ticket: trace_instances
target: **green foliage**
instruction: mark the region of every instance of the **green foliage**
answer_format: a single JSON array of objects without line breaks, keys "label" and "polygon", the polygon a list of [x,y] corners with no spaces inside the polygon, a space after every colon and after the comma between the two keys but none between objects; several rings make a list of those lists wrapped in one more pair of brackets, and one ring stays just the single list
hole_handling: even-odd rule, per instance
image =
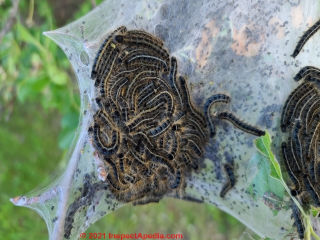
[{"label": "green foliage", "polygon": [[[18,19],[11,32],[5,36],[0,47],[1,70],[0,85],[0,91],[6,93],[0,97],[4,106],[16,97],[21,103],[32,102],[40,102],[43,108],[47,110],[56,108],[63,117],[64,123],[61,123],[62,133],[60,136],[59,145],[63,150],[69,147],[77,125],[78,120],[79,110],[79,98],[78,94],[74,94],[73,83],[69,80],[70,64],[62,51],[49,39],[42,34],[43,31],[55,28],[50,7],[46,1],[37,1],[35,8],[37,13],[36,17],[41,19],[42,25],[35,24],[31,27],[26,27],[22,17]],[[22,2],[20,8],[22,15],[26,14],[23,9],[28,9],[26,2]],[[71,120],[69,124],[64,121]]]},{"label": "green foliage", "polygon": [[[249,190],[251,193],[255,192],[254,197],[262,197],[266,194],[270,194],[273,195],[280,200],[283,200],[285,189],[281,181],[282,175],[280,166],[271,150],[271,141],[269,133],[266,133],[266,135],[256,139],[255,143],[257,150],[258,148],[259,153],[254,156],[251,160],[250,164],[254,166],[258,166],[258,172],[254,179],[252,184]],[[254,190],[252,189],[254,184]]]},{"label": "green foliage", "polygon": [[279,164],[271,150],[271,139],[269,134],[268,132],[263,136],[261,137],[256,140],[256,146],[257,148],[263,156],[267,159],[269,159],[272,165],[270,167],[270,176],[274,177],[276,179],[281,180],[282,176],[281,169]]}]

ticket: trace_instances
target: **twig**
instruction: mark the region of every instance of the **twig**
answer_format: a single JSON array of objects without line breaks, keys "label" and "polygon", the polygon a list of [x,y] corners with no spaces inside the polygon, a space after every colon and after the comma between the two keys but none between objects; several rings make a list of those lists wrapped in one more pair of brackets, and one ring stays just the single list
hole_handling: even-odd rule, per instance
[{"label": "twig", "polygon": [[26,22],[29,27],[32,26],[33,22],[34,6],[34,0],[30,0],[29,5],[29,12],[28,17],[26,21]]},{"label": "twig", "polygon": [[0,43],[1,43],[3,38],[11,29],[16,20],[16,16],[17,16],[19,1],[21,0],[12,0],[12,6],[10,10],[9,16],[6,22],[6,23],[3,28],[0,32]]}]

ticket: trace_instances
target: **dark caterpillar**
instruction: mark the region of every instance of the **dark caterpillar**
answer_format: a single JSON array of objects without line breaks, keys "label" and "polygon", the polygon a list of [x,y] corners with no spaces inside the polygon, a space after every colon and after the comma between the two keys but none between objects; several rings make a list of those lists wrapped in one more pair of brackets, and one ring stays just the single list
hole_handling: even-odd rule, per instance
[{"label": "dark caterpillar", "polygon": [[226,194],[236,183],[236,179],[234,173],[234,163],[232,162],[233,163],[228,163],[223,165],[225,171],[227,176],[227,180],[220,193],[220,197],[222,197],[223,198]]},{"label": "dark caterpillar", "polygon": [[291,201],[292,215],[291,215],[294,220],[294,224],[296,225],[298,233],[300,239],[304,239],[304,235],[305,229],[302,219],[300,211],[296,205],[293,201]]},{"label": "dark caterpillar", "polygon": [[[215,129],[210,111],[213,105],[219,102],[228,103],[231,98],[223,94],[217,94],[208,99],[204,106],[204,114],[195,106],[189,91],[186,79],[177,73],[177,60],[169,55],[163,44],[162,40],[146,32],[139,30],[128,30],[124,27],[119,27],[102,44],[97,54],[92,68],[91,77],[95,82],[97,96],[96,100],[99,110],[94,114],[92,125],[89,129],[94,147],[101,159],[105,160],[108,175],[107,179],[111,191],[119,201],[137,204],[144,204],[150,202],[157,202],[168,192],[175,191],[180,198],[186,185],[185,179],[194,171],[203,167],[202,159],[204,148],[209,141],[210,137],[214,137]],[[228,120],[240,129],[256,136],[262,136],[264,132],[241,121],[231,113],[222,112],[215,115],[217,120],[222,119]],[[225,168],[230,181],[221,193],[221,198],[233,187],[236,181],[231,165],[226,164]]]},{"label": "dark caterpillar", "polygon": [[[320,182],[317,180],[320,179],[319,164],[319,153],[320,117],[320,87],[319,83],[320,77],[320,69],[312,66],[306,66],[295,75],[294,80],[302,83],[288,96],[283,109],[281,119],[281,131],[290,133],[286,141],[282,143],[282,152],[284,164],[291,181],[291,193],[301,204],[304,209],[308,211],[311,205],[318,207],[320,206]],[[305,32],[299,41],[292,55],[295,58],[299,53],[306,42],[320,27],[320,19],[311,28]],[[304,239],[304,227],[300,212],[296,205],[292,201],[292,208],[294,221],[300,238]]]},{"label": "dark caterpillar", "polygon": [[319,20],[305,32],[300,39],[295,48],[294,51],[291,56],[294,58],[299,54],[303,47],[310,38],[319,30],[320,26],[320,20]]}]

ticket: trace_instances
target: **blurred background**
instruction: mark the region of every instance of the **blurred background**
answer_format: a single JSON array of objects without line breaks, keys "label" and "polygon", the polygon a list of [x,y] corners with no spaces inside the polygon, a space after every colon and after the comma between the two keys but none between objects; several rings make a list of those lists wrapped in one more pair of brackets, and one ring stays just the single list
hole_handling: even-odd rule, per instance
[{"label": "blurred background", "polygon": [[[84,15],[101,2],[101,0],[45,0],[41,1],[27,0],[0,0],[0,190],[0,239],[48,239],[45,223],[36,213],[25,208],[15,207],[8,199],[26,193],[40,185],[44,186],[59,174],[67,163],[62,160],[70,145],[78,123],[79,109],[79,96],[75,76],[67,59],[61,50],[50,40],[44,36],[42,32],[58,28]],[[105,217],[89,228],[87,232],[136,233],[182,233],[185,239],[195,240],[202,239],[227,240],[232,239],[257,239],[245,227],[235,219],[212,206],[169,199],[164,199],[160,203],[134,207],[128,205]]]}]

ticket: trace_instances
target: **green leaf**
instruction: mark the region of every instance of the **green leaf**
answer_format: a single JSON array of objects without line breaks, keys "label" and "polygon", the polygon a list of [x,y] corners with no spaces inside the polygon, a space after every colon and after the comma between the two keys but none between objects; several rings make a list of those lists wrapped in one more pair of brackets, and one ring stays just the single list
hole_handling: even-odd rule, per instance
[{"label": "green leaf", "polygon": [[25,28],[22,24],[18,23],[17,24],[17,31],[21,39],[21,40],[34,45],[44,54],[46,53],[46,50],[36,38],[29,32],[27,28]]},{"label": "green leaf", "polygon": [[255,144],[260,153],[268,159],[269,159],[272,164],[270,171],[270,175],[276,179],[280,180],[282,179],[282,175],[280,165],[276,159],[274,155],[271,150],[271,140],[270,136],[268,132],[265,132],[267,133],[263,136],[257,139],[256,138]]},{"label": "green leaf", "polygon": [[28,97],[29,96],[32,94],[32,91],[28,86],[25,81],[23,81],[17,84],[17,96],[19,101],[23,103]]},{"label": "green leaf", "polygon": [[[284,186],[283,188],[282,182],[275,178],[270,175],[271,170],[273,166],[272,165],[266,158],[263,154],[258,153],[250,160],[249,167],[256,166],[258,171],[253,180],[250,186],[247,190],[251,193],[254,198],[258,197],[263,198],[265,194],[272,193],[272,195],[276,195],[279,199],[283,199],[283,198],[285,191]],[[277,207],[274,208],[277,209]]]},{"label": "green leaf", "polygon": [[[270,136],[267,132],[266,135],[257,139],[255,142],[255,144],[259,152],[251,159],[250,164],[258,167],[258,172],[252,182],[251,187],[248,188],[248,191],[254,195],[252,196],[265,198],[265,196],[274,196],[274,197],[266,199],[268,206],[274,209],[274,214],[277,215],[278,211],[282,206],[277,203],[280,203],[283,198],[285,191],[282,181],[282,175],[281,171],[280,166],[274,155],[271,150],[271,141]],[[280,198],[277,201],[276,198]]]},{"label": "green leaf", "polygon": [[319,209],[315,208],[316,207],[311,206],[311,212],[313,217],[316,217],[319,213]]},{"label": "green leaf", "polygon": [[55,84],[60,85],[66,85],[67,81],[68,81],[68,77],[66,73],[60,70],[54,65],[47,65],[47,68],[46,68],[51,81]]}]

